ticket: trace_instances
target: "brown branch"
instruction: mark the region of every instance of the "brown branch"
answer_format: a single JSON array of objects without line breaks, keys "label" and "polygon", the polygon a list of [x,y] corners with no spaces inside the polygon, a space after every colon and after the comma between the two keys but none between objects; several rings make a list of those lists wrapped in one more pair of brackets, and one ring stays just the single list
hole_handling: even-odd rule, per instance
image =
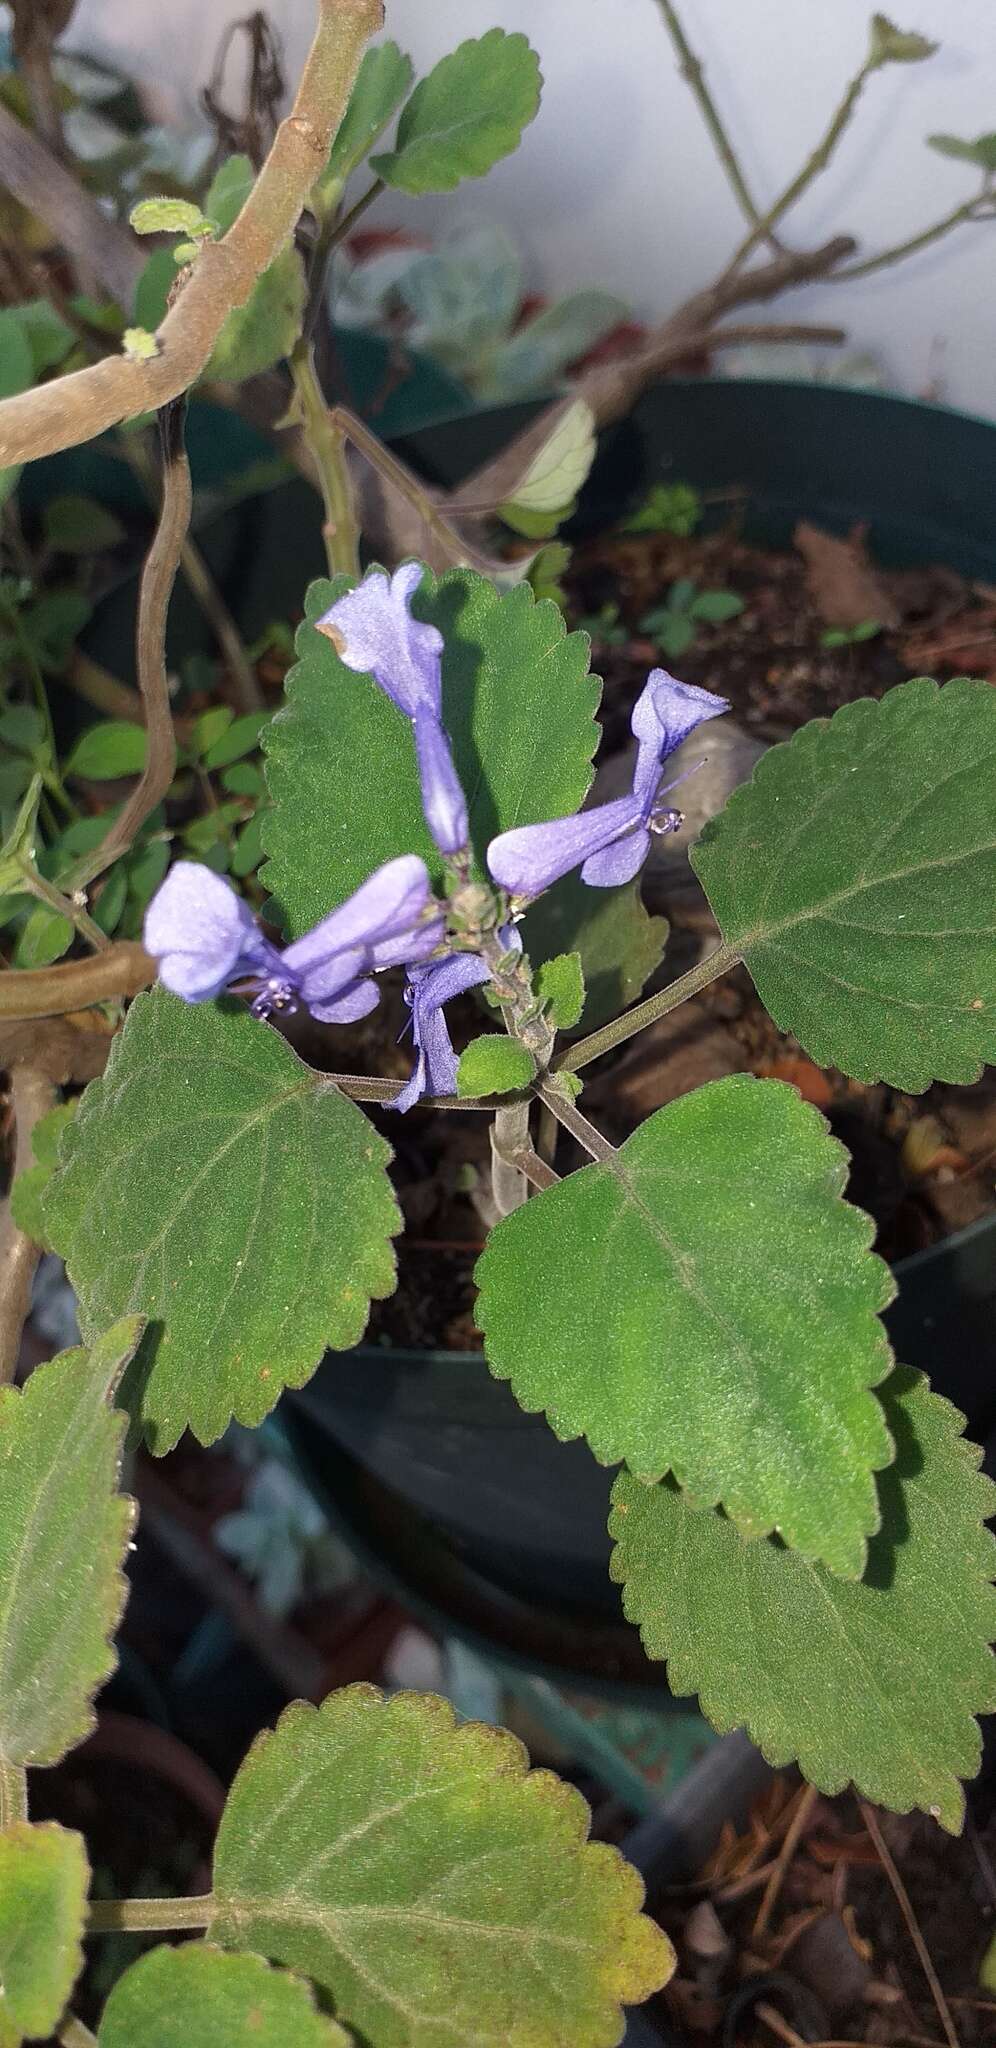
[{"label": "brown branch", "polygon": [[156,963],[137,942],[122,941],[91,957],[36,970],[10,970],[0,976],[0,1017],[7,1019],[34,1019],[79,1011],[98,1003],[131,996],[153,983],[157,969]]},{"label": "brown branch", "polygon": [[0,403],[0,463],[24,462],[82,442],[146,410],[160,410],[197,381],[229,312],[246,301],[256,280],[292,234],[309,191],[326,159],[330,143],[345,109],[364,44],[383,21],[382,0],[319,0],[319,23],[290,115],[282,122],[252,192],[226,236],[203,247],[191,269],[189,281],[157,331],[158,355],[144,362],[117,355]]},{"label": "brown branch", "polygon": [[89,272],[120,306],[131,308],[137,281],[147,259],[137,239],[120,223],[105,214],[97,201],[36,137],[0,103],[0,186],[44,223],[73,261],[76,271]]},{"label": "brown branch", "polygon": [[[0,1383],[10,1383],[14,1378],[20,1350],[21,1334],[30,1303],[32,1281],[41,1248],[16,1227],[8,1200],[0,1218]],[[13,1177],[23,1172],[33,1161],[32,1137],[36,1124],[53,1107],[57,1092],[49,1079],[29,1066],[18,1065],[11,1069],[10,1087],[16,1135]]]}]

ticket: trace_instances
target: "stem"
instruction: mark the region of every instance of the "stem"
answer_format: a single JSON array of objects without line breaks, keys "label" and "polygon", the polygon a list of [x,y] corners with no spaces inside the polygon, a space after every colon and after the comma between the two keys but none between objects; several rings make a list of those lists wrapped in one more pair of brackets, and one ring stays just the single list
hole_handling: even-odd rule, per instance
[{"label": "stem", "polygon": [[694,95],[720,161],[746,220],[757,230],[758,238],[774,241],[767,224],[762,222],[758,208],[750,192],[734,150],[705,81],[703,66],[691,50],[672,0],[659,0],[662,15],[679,60],[679,69]]},{"label": "stem", "polygon": [[86,959],[69,961],[47,968],[6,973],[0,976],[0,1019],[33,1019],[66,1014],[98,1003],[132,996],[153,983],[157,970],[156,963],[137,942],[121,941]]},{"label": "stem", "polygon": [[97,2048],[96,2038],[85,2024],[74,2015],[70,2014],[64,2017],[60,2024],[56,2036],[61,2048]]},{"label": "stem", "polygon": [[527,1178],[519,1161],[523,1155],[531,1153],[529,1122],[530,1102],[526,1099],[497,1109],[490,1132],[492,1194],[499,1217],[503,1217],[523,1205],[528,1195]]},{"label": "stem", "polygon": [[89,915],[85,907],[63,894],[43,877],[34,866],[24,863],[22,867],[24,889],[70,922],[81,936],[98,952],[106,952],[110,946],[110,940]]},{"label": "stem", "polygon": [[794,177],[736,250],[730,264],[731,271],[739,266],[760,240],[770,237],[771,230],[828,164],[837,145],[850,122],[867,79],[878,66],[869,58],[860,68],[848,85],[830,120],[822,139]]},{"label": "stem", "polygon": [[0,1758],[0,1830],[27,1819],[27,1780],[25,1770]]},{"label": "stem", "polygon": [[573,1102],[553,1088],[541,1085],[539,1091],[540,1097],[556,1118],[577,1140],[594,1160],[604,1162],[612,1160],[616,1154],[616,1148],[577,1109]]},{"label": "stem", "polygon": [[168,1932],[192,1929],[205,1929],[211,1922],[214,1904],[212,1894],[193,1898],[138,1899],[118,1900],[92,1900],[88,1910],[86,1932],[91,1935],[121,1932]]},{"label": "stem", "polygon": [[161,518],[141,576],[136,649],[138,682],[145,706],[148,749],[146,765],[134,792],[94,853],[86,858],[73,873],[74,886],[82,887],[129,850],[142,825],[169,790],[176,766],[176,739],[172,720],[165,657],[167,615],[191,512],[191,480],[184,439],[186,400],[184,395],[161,408],[158,419],[163,471]]},{"label": "stem", "polygon": [[336,203],[330,203],[317,186],[312,196],[312,206],[319,223],[319,230],[309,262],[307,303],[302,328],[304,342],[311,342],[323,304],[328,267],[332,255],[347,237],[356,222],[385,188],[382,180],[377,179],[344,216],[339,217]]},{"label": "stem", "polygon": [[978,194],[973,200],[965,202],[948,214],[905,241],[888,248],[877,255],[847,266],[831,274],[828,281],[835,282],[842,280],[850,281],[867,276],[927,247],[964,222],[992,216],[976,213],[980,198]]},{"label": "stem", "polygon": [[468,560],[468,551],[460,536],[448,522],[428,491],[406,467],[400,463],[359,418],[345,407],[338,405],[331,411],[330,417],[345,436],[364,455],[371,465],[413,508],[445,552],[446,560],[458,566]]},{"label": "stem", "polygon": [[[30,1305],[32,1281],[41,1249],[15,1225],[8,1200],[0,1217],[0,1384],[13,1382],[19,1357],[22,1330]],[[11,1068],[10,1089],[15,1129],[15,1151],[12,1179],[33,1163],[33,1132],[39,1120],[51,1110],[57,1099],[56,1087],[47,1076],[29,1066],[18,1064]],[[0,1817],[18,1795],[19,1774],[0,1760]]]},{"label": "stem", "polygon": [[732,948],[722,944],[712,954],[658,994],[647,999],[609,1024],[580,1041],[558,1057],[555,1068],[576,1072],[596,1058],[611,1050],[665,1015],[738,964],[740,955]]},{"label": "stem", "polygon": [[316,465],[325,512],[323,532],[330,575],[345,574],[355,580],[359,577],[358,530],[351,483],[347,463],[344,430],[335,413],[327,406],[318,379],[312,346],[302,333],[295,345],[288,362],[301,411],[305,437]]}]

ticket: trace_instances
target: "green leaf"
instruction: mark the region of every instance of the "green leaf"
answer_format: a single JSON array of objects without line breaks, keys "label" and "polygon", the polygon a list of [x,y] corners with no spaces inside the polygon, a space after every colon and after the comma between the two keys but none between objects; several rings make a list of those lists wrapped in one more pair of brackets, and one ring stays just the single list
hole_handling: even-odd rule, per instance
[{"label": "green leaf", "polygon": [[163,195],[144,199],[133,207],[129,216],[130,225],[135,233],[141,234],[178,232],[191,237],[206,236],[213,232],[215,224],[204,216],[199,205],[181,198]]},{"label": "green leaf", "polygon": [[411,89],[414,73],[411,59],[390,39],[367,49],[360,65],[345,114],[333,141],[321,182],[343,184],[364,159]]},{"label": "green leaf", "polygon": [[723,623],[740,614],[744,608],[744,600],[734,592],[719,589],[701,591],[693,599],[690,607],[692,618],[709,623]]},{"label": "green leaf", "polygon": [[65,494],[51,500],[45,507],[44,524],[45,537],[49,547],[73,554],[95,553],[116,546],[124,537],[125,529],[118,518],[94,499],[75,494]]},{"label": "green leaf", "polygon": [[518,146],[522,130],[538,112],[541,80],[538,60],[525,35],[494,28],[478,39],[466,40],[421,80],[402,111],[394,149],[370,159],[371,168],[388,186],[416,194],[453,189],[463,178],[481,176]]},{"label": "green leaf", "polygon": [[652,630],[652,635],[661,651],[673,659],[677,659],[693,644],[695,637],[695,626],[691,616],[663,609]]},{"label": "green leaf", "polygon": [[[290,931],[303,932],[345,898],[378,864],[406,851],[420,854],[438,882],[443,864],[424,823],[410,722],[373,681],[346,669],[328,638],[313,623],[348,586],[345,579],[311,585],[297,639],[298,662],[286,680],[286,706],[265,730],[266,779],[274,804],[262,833],[269,858],[262,879],[279,900]],[[589,645],[584,633],[567,634],[560,611],[523,585],[501,595],[488,580],[462,568],[435,579],[427,572],[412,609],[443,631],[443,714],[467,797],[478,875],[491,837],[507,828],[573,812],[587,793],[598,730],[593,721],[600,685],[588,672]]]},{"label": "green leaf", "polygon": [[919,1806],[957,1833],[964,1809],[959,1779],[977,1772],[982,1749],[973,1714],[996,1710],[996,1667],[987,1646],[996,1631],[996,1603],[991,1585],[995,1543],[981,1522],[995,1511],[996,1489],[977,1470],[981,1453],[960,1435],[965,1418],[931,1391],[924,1376],[899,1367],[880,1391],[897,1458],[878,1480],[882,1527],[871,1543],[864,1581],[844,1582],[770,1540],[745,1546],[721,1515],[693,1513],[670,1484],[646,1489],[625,1473],[615,1483],[610,1531],[616,1540],[611,1575],[624,1586],[624,1610],[640,1629],[649,1656],[667,1659],[671,1693],[699,1692],[702,1709],[722,1732],[742,1723],[776,1767],[796,1757],[805,1776],[825,1793],[838,1793],[851,1780],[866,1797],[903,1813]]},{"label": "green leaf", "polygon": [[530,1772],[522,1745],[506,1732],[474,1723],[456,1726],[450,1704],[431,1695],[399,1694],[387,1701],[372,1687],[357,1684],[328,1697],[319,1709],[299,1703],[284,1712],[275,1730],[258,1738],[232,1785],[215,1847],[213,1937],[226,1946],[254,1948],[311,1976],[344,2021],[380,2048],[452,2048],[456,2041],[503,2048],[514,2041],[535,2048],[609,2048],[621,2038],[621,2003],[642,2000],[668,1979],[674,1954],[663,1932],[641,1914],[643,1884],[614,1848],[586,1842],[589,1813],[579,1794],[547,1772]]},{"label": "green leaf", "polygon": [[227,1954],[207,1943],[190,1942],[178,1947],[160,1946],[145,1954],[118,1979],[103,2010],[98,2035],[98,2048],[249,2048],[337,2048],[348,2048],[349,2038],[336,2022],[318,2013],[308,1984],[271,1966],[255,1954]]},{"label": "green leaf", "polygon": [[117,929],[123,914],[128,894],[129,880],[127,867],[123,859],[110,869],[101,883],[100,890],[92,909],[94,923],[108,936],[112,936]]},{"label": "green leaf", "polygon": [[34,362],[30,339],[19,311],[11,308],[0,309],[0,398],[16,395],[30,387],[34,380]]},{"label": "green leaf", "polygon": [[204,210],[221,236],[226,234],[238,217],[256,182],[256,175],[250,156],[237,152],[225,160],[215,173],[204,200]]},{"label": "green leaf", "polygon": [[95,780],[110,780],[142,772],[147,754],[147,734],[145,728],[131,721],[110,719],[90,727],[76,741],[65,761],[65,772],[70,775]]},{"label": "green leaf", "polygon": [[920,62],[934,55],[940,45],[919,33],[899,30],[883,13],[878,12],[873,15],[870,26],[869,64],[876,67],[892,62]]},{"label": "green leaf", "polygon": [[471,1042],[460,1057],[457,1078],[457,1094],[462,1097],[503,1094],[522,1090],[528,1087],[536,1072],[535,1063],[527,1048],[503,1033],[489,1033]]},{"label": "green leaf", "polygon": [[16,816],[0,848],[0,892],[20,891],[26,878],[34,869],[35,847],[38,808],[43,788],[42,776],[36,774],[31,779]]},{"label": "green leaf", "polygon": [[48,1249],[42,1207],[42,1200],[55,1167],[61,1134],[75,1114],[78,1101],[74,1099],[53,1109],[36,1123],[32,1138],[34,1163],[22,1171],[13,1182],[10,1197],[11,1213],[16,1227],[44,1249]]},{"label": "green leaf", "polygon": [[13,963],[15,967],[29,969],[48,965],[60,958],[67,950],[74,938],[74,930],[70,920],[39,901],[30,912],[22,927],[14,950]]},{"label": "green leaf", "polygon": [[31,352],[33,372],[32,382],[43,376],[46,371],[59,365],[73,348],[77,338],[73,329],[47,300],[39,298],[21,304],[12,309],[27,340]]},{"label": "green leaf", "polygon": [[128,880],[129,900],[137,909],[144,909],[164,877],[170,861],[170,848],[165,840],[155,839],[133,852],[126,862]]},{"label": "green leaf", "polygon": [[[362,1336],[371,1296],[382,1298],[396,1285],[391,1239],[400,1223],[386,1171],[390,1150],[355,1105],[299,1060],[282,1038],[235,1003],[189,1005],[158,988],[137,998],[112,1049],[105,1075],[87,1088],[45,1202],[45,1220],[52,1243],[66,1260],[87,1330],[139,1309],[153,1321],[126,1392],[156,1453],[170,1449],[187,1425],[205,1443],[220,1435],[232,1416],[253,1427],[270,1411],[284,1385],[300,1386],[314,1371],[326,1347],[346,1349]],[[93,1225],[97,1189],[100,1221]]]},{"label": "green leaf", "polygon": [[73,1349],[36,1368],[22,1390],[0,1388],[0,1759],[15,1766],[54,1764],[90,1731],[92,1698],[117,1663],[109,1639],[121,1615],[126,1589],[121,1568],[133,1521],[133,1502],[118,1492],[124,1419],[111,1406],[118,1382],[141,1334],[141,1319],[133,1316],[114,1324],[88,1348]]},{"label": "green leaf", "polygon": [[30,761],[24,759],[16,759],[6,762],[0,761],[0,809],[6,812],[19,802],[34,780],[38,780],[40,789],[40,778],[33,778]]},{"label": "green leaf", "polygon": [[254,763],[241,759],[221,772],[220,779],[222,788],[231,795],[256,799],[265,795],[265,785],[261,769]]},{"label": "green leaf", "polygon": [[784,1084],[735,1075],[699,1088],[655,1113],[607,1161],[585,1166],[498,1223],[478,1264],[478,1319],[492,1373],[506,1380],[527,1413],[543,1409],[562,1441],[584,1434],[601,1463],[624,1461],[643,1479],[671,1472],[701,1508],[722,1504],[746,1538],[778,1530],[788,1545],[850,1577],[863,1570],[867,1537],[879,1526],[874,1471],[888,1463],[892,1447],[873,1388],[888,1372],[892,1356],[876,1313],[896,1292],[887,1267],[869,1252],[872,1221],[841,1199],[849,1160],[819,1114]]},{"label": "green leaf", "polygon": [[31,1824],[20,1821],[0,1832],[0,2048],[17,2048],[22,2038],[48,2036],[55,2030],[83,1964],[82,1935],[90,1872],[82,1837],[53,1823]]},{"label": "green leaf", "polygon": [[471,379],[476,396],[483,402],[495,404],[546,391],[561,379],[568,366],[580,358],[629,314],[626,303],[601,289],[590,289],[570,294],[543,309],[519,327],[486,357]]},{"label": "green leaf", "polygon": [[47,672],[58,673],[65,667],[77,639],[92,614],[92,605],[82,591],[72,588],[46,590],[23,615],[22,622],[42,666]]},{"label": "green leaf", "polygon": [[585,985],[580,953],[572,952],[555,956],[547,960],[540,966],[537,978],[538,992],[544,1004],[549,1006],[550,1019],[557,1030],[569,1029],[578,1024],[585,1006]]},{"label": "green leaf", "polygon": [[507,504],[499,510],[508,523],[514,524],[516,516],[522,512],[548,515],[562,511],[574,499],[589,474],[595,451],[594,415],[585,400],[575,400],[566,406],[549,437],[532,461]]},{"label": "green leaf", "polygon": [[306,285],[303,264],[295,247],[289,242],[256,282],[245,305],[234,309],[228,316],[203,373],[205,377],[238,383],[271,368],[290,353],[301,329],[306,299]]},{"label": "green leaf", "polygon": [[136,323],[147,332],[155,332],[165,317],[168,305],[168,295],[177,277],[177,264],[172,250],[161,247],[155,249],[149,257],[137,280],[133,309]]},{"label": "green leaf", "polygon": [[653,485],[631,515],[620,523],[623,533],[668,532],[684,537],[690,536],[701,522],[702,506],[700,494],[694,487],[681,483]]},{"label": "green leaf", "polygon": [[234,713],[228,705],[210,707],[193,721],[187,742],[189,753],[203,758],[216,742],[220,743],[234,721]]},{"label": "green leaf", "polygon": [[34,706],[16,705],[4,712],[0,718],[0,740],[11,746],[28,754],[34,754],[45,745],[46,733],[45,723],[40,713]]},{"label": "green leaf", "polygon": [[575,873],[564,878],[529,908],[521,927],[525,949],[533,963],[542,963],[561,953],[575,952],[579,955],[586,991],[582,1020],[586,1029],[591,1031],[635,1001],[660,963],[669,929],[666,919],[648,915],[641,898],[639,880],[614,889],[592,889]]},{"label": "green leaf", "polygon": [[971,162],[988,172],[996,172],[996,132],[988,132],[980,135],[973,140],[963,139],[947,134],[934,134],[927,138],[928,145],[937,152],[948,157]]},{"label": "green leaf", "polygon": [[743,957],[765,1005],[780,1028],[794,1034],[817,1065],[837,1067],[861,1082],[883,1081],[919,1093],[934,1079],[969,1084],[996,1055],[996,819],[992,800],[996,750],[996,692],[989,683],[960,677],[940,688],[928,678],[918,678],[890,690],[880,701],[860,700],[802,728],[789,743],[772,748],[691,849],[691,862],[704,887],[727,943]]},{"label": "green leaf", "polygon": [[231,873],[240,879],[256,871],[263,857],[262,831],[266,813],[265,808],[261,808],[251,817],[237,834],[230,864]]},{"label": "green leaf", "polygon": [[204,766],[210,770],[215,770],[240,761],[258,748],[263,729],[270,721],[271,715],[267,710],[249,713],[234,719],[204,751]]}]

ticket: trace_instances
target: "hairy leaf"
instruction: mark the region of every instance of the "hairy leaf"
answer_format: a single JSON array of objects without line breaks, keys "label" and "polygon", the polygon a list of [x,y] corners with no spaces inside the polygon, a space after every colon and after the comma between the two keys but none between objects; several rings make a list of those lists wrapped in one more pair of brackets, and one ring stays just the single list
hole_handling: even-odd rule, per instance
[{"label": "hairy leaf", "polygon": [[57,1106],[37,1122],[32,1135],[33,1164],[22,1170],[13,1183],[10,1196],[11,1212],[16,1226],[36,1243],[48,1250],[42,1206],[42,1200],[56,1165],[61,1134],[76,1113],[77,1098]]},{"label": "hairy leaf", "polygon": [[615,889],[591,889],[576,872],[565,877],[529,908],[521,927],[524,946],[535,966],[558,954],[574,951],[579,955],[587,993],[581,1019],[586,1030],[593,1030],[635,1001],[660,963],[669,929],[666,919],[650,916],[642,903],[639,879]]},{"label": "hairy leaf", "polygon": [[90,1084],[63,1142],[61,1164],[47,1192],[44,1215],[51,1242],[65,1259],[89,1330],[128,1310],[141,1310],[152,1322],[125,1391],[155,1451],[169,1450],[188,1425],[204,1443],[216,1439],[233,1416],[252,1427],[270,1411],[284,1385],[300,1386],[314,1371],[326,1347],[347,1348],[361,1337],[371,1298],[389,1294],[396,1281],[391,1239],[400,1223],[386,1171],[390,1150],[355,1105],[299,1060],[282,1038],[233,1002],[188,1005],[159,988],[136,999],[102,1078]]},{"label": "hairy leaf", "polygon": [[528,1086],[536,1071],[535,1064],[528,1050],[514,1039],[501,1033],[489,1033],[471,1042],[460,1057],[457,1080],[457,1091],[460,1096],[490,1095],[522,1090]]},{"label": "hairy leaf", "polygon": [[115,1389],[141,1335],[141,1319],[132,1315],[115,1324],[88,1349],[73,1349],[34,1370],[23,1391],[0,1388],[0,1758],[13,1765],[52,1764],[86,1735],[92,1723],[91,1700],[117,1661],[108,1641],[122,1610],[126,1591],[121,1569],[133,1518],[133,1503],[117,1491],[124,1420],[110,1408]]},{"label": "hairy leaf", "polygon": [[817,1112],[784,1084],[734,1076],[699,1088],[651,1116],[608,1161],[585,1166],[507,1217],[494,1229],[476,1270],[481,1291],[477,1313],[490,1366],[529,1413],[543,1409],[562,1440],[584,1435],[601,1463],[624,1460],[639,1476],[655,1480],[670,1471],[702,1508],[721,1502],[747,1538],[778,1530],[789,1545],[849,1576],[859,1576],[879,1516],[873,1473],[893,1455],[880,1405],[869,1390],[888,1372],[891,1355],[877,1314],[895,1291],[888,1269],[867,1250],[874,1230],[868,1216],[841,1200],[849,1161]]},{"label": "hairy leaf", "polygon": [[289,354],[300,331],[305,307],[306,287],[303,264],[296,249],[288,243],[257,280],[245,305],[234,309],[224,323],[203,374],[224,381],[239,382],[263,373]]},{"label": "hairy leaf", "polygon": [[333,141],[322,181],[343,183],[359,165],[398,109],[410,90],[414,74],[411,60],[392,39],[367,49],[360,65],[345,114]]},{"label": "hairy leaf", "polygon": [[864,1580],[845,1582],[771,1540],[745,1545],[724,1516],[693,1513],[670,1483],[649,1489],[622,1473],[614,1487],[612,1576],[622,1584],[625,1612],[641,1629],[648,1655],[666,1660],[672,1693],[698,1692],[703,1711],[722,1733],[742,1723],[775,1766],[797,1758],[804,1775],[826,1793],[836,1794],[851,1780],[866,1797],[902,1812],[919,1806],[957,1832],[964,1807],[959,1778],[975,1775],[982,1749],[974,1714],[996,1710],[996,1665],[987,1646],[996,1631],[996,1601],[991,1584],[996,1545],[982,1523],[996,1507],[996,1489],[977,1469],[982,1454],[959,1434],[965,1420],[916,1373],[898,1367],[880,1393],[896,1449],[896,1462],[878,1478],[882,1526],[871,1542]]},{"label": "hairy leaf", "polygon": [[586,1842],[590,1814],[579,1794],[546,1772],[531,1772],[522,1746],[506,1732],[474,1723],[457,1726],[447,1701],[404,1692],[387,1701],[371,1686],[352,1686],[327,1698],[320,1709],[295,1704],[254,1744],[231,1789],[215,1848],[213,1937],[227,1947],[252,1947],[311,1976],[343,2020],[380,2048],[446,2048],[472,2041],[480,2047],[609,2048],[621,2037],[620,2003],[644,1999],[670,1976],[674,1955],[664,1934],[640,1913],[643,1885],[615,1849]]},{"label": "hairy leaf", "polygon": [[389,186],[412,193],[452,190],[464,177],[481,176],[518,146],[522,131],[538,111],[541,81],[537,57],[524,35],[494,28],[478,39],[466,40],[420,81],[400,116],[394,149],[371,158],[371,169]]},{"label": "hairy leaf", "polygon": [[272,1967],[258,1954],[228,1954],[209,1943],[191,1942],[178,1947],[160,1946],[145,1954],[118,1979],[103,2010],[98,2037],[99,2048],[246,2048],[250,2042],[253,2048],[348,2048],[349,2038],[336,2022],[318,2013],[310,1987],[298,1978]]},{"label": "hairy leaf", "polygon": [[[316,630],[313,623],[349,585],[340,579],[311,585],[296,643],[299,660],[287,679],[287,705],[264,731],[267,781],[274,805],[262,832],[269,859],[262,878],[280,904],[289,931],[299,935],[340,902],[380,863],[403,852],[420,853],[438,881],[443,864],[424,823],[410,722],[374,682],[345,668],[328,636]],[[489,840],[496,832],[570,812],[583,800],[591,778],[590,764],[599,733],[594,721],[600,685],[588,672],[587,636],[567,633],[556,605],[536,601],[526,585],[501,595],[489,581],[469,570],[454,570],[436,580],[427,573],[413,604],[414,612],[444,632],[443,711],[466,796],[479,873]]]},{"label": "hairy leaf", "polygon": [[541,964],[536,979],[537,991],[542,1001],[549,1006],[550,1018],[557,1030],[568,1029],[578,1024],[585,1006],[585,986],[579,953],[572,952],[555,956]]},{"label": "hairy leaf", "polygon": [[793,1032],[819,1066],[836,1066],[860,1081],[883,1080],[917,1093],[936,1079],[964,1083],[977,1079],[984,1060],[996,1058],[996,855],[996,692],[988,683],[960,677],[940,688],[928,678],[918,678],[890,690],[880,702],[862,699],[802,728],[789,743],[771,749],[702,834],[690,854],[727,942],[743,957],[764,1003],[781,1029]]},{"label": "hairy leaf", "polygon": [[55,2029],[83,1963],[81,1940],[90,1870],[82,1837],[53,1823],[33,1825],[23,1821],[0,1831],[0,2048],[17,2048],[22,2038],[49,2036]]}]

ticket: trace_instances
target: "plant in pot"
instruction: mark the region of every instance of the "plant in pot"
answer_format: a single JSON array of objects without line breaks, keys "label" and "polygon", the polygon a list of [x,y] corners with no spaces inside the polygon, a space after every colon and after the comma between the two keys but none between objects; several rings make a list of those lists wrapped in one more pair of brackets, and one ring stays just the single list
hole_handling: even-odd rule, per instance
[{"label": "plant in pot", "polygon": [[[772,748],[691,849],[721,940],[665,988],[576,1036],[606,956],[640,988],[617,937],[641,923],[634,887],[653,846],[682,832],[680,748],[724,717],[725,697],[653,666],[631,706],[632,757],[623,791],[583,811],[598,734],[587,638],[464,532],[486,501],[553,517],[584,473],[594,408],[570,399],[504,465],[489,497],[436,499],[351,419],[324,407],[302,295],[292,339],[271,312],[289,237],[306,203],[315,223],[314,287],[337,233],[344,167],[405,98],[396,145],[374,168],[404,189],[447,186],[506,152],[536,105],[536,66],[524,38],[496,32],[460,48],[415,89],[392,45],[359,62],[380,11],[368,0],[326,1],[294,108],[239,206],[243,165],[223,174],[215,212],[166,196],[137,225],[183,234],[178,282],[160,327],[126,329],[121,351],[2,401],[0,456],[13,466],[155,411],[162,450],[162,512],[142,580],[137,656],[148,738],[131,794],[51,858],[65,787],[25,590],[6,595],[20,673],[37,692],[26,786],[2,846],[2,886],[65,922],[67,959],[11,970],[0,986],[22,1188],[4,1232],[0,1360],[11,1379],[39,1241],[63,1256],[79,1298],[84,1342],[4,1392],[0,1529],[0,1951],[8,2032],[86,2042],[84,2022],[67,2012],[83,1930],[199,1931],[207,1941],[153,1951],[115,1987],[96,2036],[106,2044],[162,2040],[166,2019],[198,2037],[440,2043],[454,2034],[541,2044],[618,2041],[622,2007],[664,1983],[672,1958],[621,1858],[586,1840],[583,1806],[497,1731],[455,1726],[445,1703],[354,1688],[289,1712],[253,1747],[228,1796],[206,1897],[87,1903],[83,1842],[29,1821],[26,1776],[79,1741],[108,1661],[131,1513],[117,1483],[125,1416],[154,1452],[261,1420],[333,1350],[354,1345],[395,1282],[400,1213],[387,1168],[426,1109],[485,1131],[484,1156],[453,1156],[485,1232],[476,1313],[491,1370],[521,1405],[620,1470],[612,1488],[612,1575],[647,1651],[722,1729],[745,1723],[771,1758],[957,1830],[979,1749],[976,1713],[993,1708],[990,1490],[954,1409],[892,1355],[880,1317],[893,1289],[864,1212],[846,1199],[847,1155],[814,1106],[783,1080],[734,1075],[694,1088],[614,1143],[582,1105],[587,1068],[743,965],[772,1016],[819,1066],[910,1090],[974,1080],[994,1041],[992,780],[996,703],[985,681],[912,679]],[[285,356],[325,502],[331,577],[309,590],[284,708],[266,730],[265,921],[228,878],[230,832],[189,840],[198,789],[207,815],[231,720],[185,735],[182,787],[164,657],[165,618],[189,519],[184,394],[217,349],[254,372]],[[346,432],[428,544],[360,578]],[[642,357],[636,381],[707,339],[722,307],[812,273],[813,259],[775,256]],[[189,805],[183,855],[151,889],[128,868],[146,835],[172,837],[166,802]],[[143,937],[109,937],[95,915],[118,868]],[[542,918],[564,884],[582,905],[572,944],[544,942]],[[868,68],[925,51],[877,17]],[[369,1071],[330,1069],[338,1046],[380,1050]],[[465,1043],[454,1051],[446,1006],[463,997]],[[95,1077],[52,1118],[55,1085],[84,1078]],[[390,1048],[403,1006],[413,1050]]]}]

